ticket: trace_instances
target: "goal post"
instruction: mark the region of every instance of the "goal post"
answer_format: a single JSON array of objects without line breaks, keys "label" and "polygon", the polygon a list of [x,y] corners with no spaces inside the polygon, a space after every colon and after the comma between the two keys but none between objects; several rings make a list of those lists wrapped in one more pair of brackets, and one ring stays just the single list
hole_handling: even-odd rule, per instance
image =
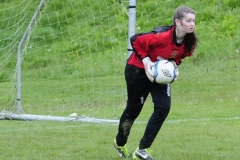
[{"label": "goal post", "polygon": [[[136,0],[129,0],[129,8],[128,6],[129,10],[128,14],[129,16],[129,21],[128,25],[129,23],[128,27],[129,25],[128,32],[128,57],[130,57],[130,55],[131,55],[133,51],[130,41],[130,37],[134,35],[135,34],[136,22]],[[122,3],[121,0],[120,1],[120,3]]]},{"label": "goal post", "polygon": [[[127,58],[131,52],[131,47],[129,44],[129,37],[135,33],[136,0],[121,1],[121,6],[118,1],[112,0],[90,0],[80,1],[74,0],[66,1],[56,0],[52,1],[48,0],[38,0],[40,4],[36,5],[36,1],[22,1],[18,0],[13,3],[9,2],[5,2],[9,10],[5,16],[9,18],[11,9],[18,9],[22,13],[28,12],[26,15],[18,17],[19,23],[14,19],[8,19],[9,23],[13,26],[18,23],[25,27],[25,33],[23,26],[18,33],[14,32],[8,35],[10,37],[16,34],[18,37],[14,43],[17,54],[17,59],[15,60],[13,53],[10,59],[4,66],[4,70],[14,70],[12,64],[16,63],[17,67],[11,78],[2,80],[2,87],[11,82],[12,88],[16,85],[16,89],[8,90],[8,95],[16,95],[8,102],[10,97],[1,98],[9,104],[3,104],[0,109],[12,113],[13,117],[17,117],[16,113],[25,113],[25,120],[27,114],[31,114],[30,118],[32,121],[33,115],[43,115],[36,118],[39,119],[52,116],[67,117],[73,113],[77,113],[78,117],[84,118],[89,117],[95,117],[97,119],[112,119],[117,120],[125,105],[126,97],[126,90],[124,76],[124,68]],[[6,27],[5,30],[12,30],[12,27]],[[129,6],[126,14],[127,4],[127,2]],[[0,12],[5,12],[3,7]],[[126,50],[126,44],[128,44],[128,50]],[[60,118],[49,118],[52,119],[62,119]],[[16,27],[16,31],[20,28]]]},{"label": "goal post", "polygon": [[22,55],[22,51],[24,43],[30,35],[32,28],[35,23],[39,13],[43,6],[44,6],[45,0],[41,0],[41,1],[37,9],[24,34],[18,46],[17,55],[17,66],[16,64],[17,72],[17,103],[17,113],[21,113],[23,111],[21,105],[21,69]]}]

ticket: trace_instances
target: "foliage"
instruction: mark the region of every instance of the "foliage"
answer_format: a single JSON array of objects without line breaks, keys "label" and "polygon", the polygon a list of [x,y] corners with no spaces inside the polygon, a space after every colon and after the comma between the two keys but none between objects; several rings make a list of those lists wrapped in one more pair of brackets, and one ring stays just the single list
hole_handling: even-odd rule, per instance
[{"label": "foliage", "polygon": [[[115,56],[121,61],[125,61],[126,55],[119,56],[117,52],[122,50],[126,45],[126,40],[119,40],[119,37],[123,37],[128,34],[126,25],[120,26],[120,24],[127,23],[128,18],[125,12],[120,5],[117,7],[108,7],[118,2],[112,1],[107,1],[103,4],[96,0],[93,4],[91,0],[83,1],[78,6],[76,0],[71,0],[63,3],[61,0],[54,1],[49,1],[42,12],[41,19],[38,20],[37,25],[31,35],[29,45],[32,49],[28,49],[23,65],[24,74],[24,78],[28,79],[28,75],[35,73],[37,74],[31,77],[41,78],[37,71],[35,72],[39,67],[44,68],[58,64],[67,64],[74,63],[84,58],[88,59],[91,58],[93,62],[101,59],[106,62]],[[176,7],[180,5],[187,5],[191,7],[196,11],[197,15],[196,32],[201,42],[194,56],[190,61],[194,62],[200,58],[202,63],[213,60],[217,57],[231,58],[236,56],[236,53],[239,49],[240,34],[238,29],[240,16],[239,11],[239,3],[233,0],[215,1],[210,1],[206,0],[187,2],[178,0],[176,1],[166,1],[160,2],[156,0],[148,1],[140,0],[137,4],[137,28],[136,32],[147,32],[159,25],[171,25],[173,12]],[[10,10],[1,10],[0,15],[5,16],[15,14]],[[10,21],[1,25],[2,29],[6,28],[14,25],[15,21]],[[14,4],[12,1],[1,2],[5,8]],[[33,3],[29,3],[30,11],[34,11],[37,1]],[[81,63],[82,70],[87,70],[87,63]],[[0,33],[2,38],[12,33],[10,32]],[[108,15],[101,12],[104,8],[107,8]],[[111,73],[106,74],[115,74],[121,72],[121,70],[116,70]],[[99,73],[94,76],[103,76],[107,72]],[[114,17],[106,21],[109,15],[114,15]],[[89,8],[91,12],[87,11],[82,8]],[[28,14],[29,19],[32,14]],[[3,41],[3,44],[8,43]],[[106,59],[103,57],[110,57]],[[124,64],[120,64],[122,67]]]}]

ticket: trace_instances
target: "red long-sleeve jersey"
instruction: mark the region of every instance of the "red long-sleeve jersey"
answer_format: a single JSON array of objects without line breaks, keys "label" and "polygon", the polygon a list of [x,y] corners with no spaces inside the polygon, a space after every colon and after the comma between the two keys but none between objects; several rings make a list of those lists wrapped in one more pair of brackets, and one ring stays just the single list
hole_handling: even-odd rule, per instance
[{"label": "red long-sleeve jersey", "polygon": [[182,61],[182,59],[188,56],[189,56],[193,55],[187,51],[184,46],[185,46],[184,43],[180,44],[179,45],[176,41],[176,36],[174,26],[170,26],[169,30],[163,32],[157,33],[152,33],[154,32],[144,34],[140,34],[134,37],[134,39],[131,43],[134,51],[128,60],[128,64],[136,66],[140,68],[144,68],[142,61],[143,58],[148,57],[153,61],[151,62],[155,62],[160,59],[170,59],[175,61],[178,66]]}]

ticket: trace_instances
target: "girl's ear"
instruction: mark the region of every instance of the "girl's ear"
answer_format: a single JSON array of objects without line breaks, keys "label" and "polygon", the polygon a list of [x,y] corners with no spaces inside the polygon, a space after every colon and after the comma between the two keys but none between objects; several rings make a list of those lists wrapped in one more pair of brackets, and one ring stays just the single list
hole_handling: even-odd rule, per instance
[{"label": "girl's ear", "polygon": [[175,19],[176,26],[182,25],[181,24],[181,23],[179,19]]}]

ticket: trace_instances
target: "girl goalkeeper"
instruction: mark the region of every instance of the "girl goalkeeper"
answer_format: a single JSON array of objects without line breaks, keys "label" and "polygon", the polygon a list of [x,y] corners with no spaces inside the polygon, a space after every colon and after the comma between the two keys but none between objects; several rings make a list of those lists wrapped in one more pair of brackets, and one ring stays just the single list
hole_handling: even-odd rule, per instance
[{"label": "girl goalkeeper", "polygon": [[[153,31],[149,33],[143,33],[132,36],[130,40],[133,48],[133,52],[127,62],[125,69],[125,78],[127,86],[127,105],[121,116],[118,128],[118,132],[114,141],[114,146],[121,157],[126,158],[133,156],[134,159],[153,160],[153,159],[149,152],[149,147],[150,148],[161,127],[169,113],[171,104],[170,84],[162,85],[154,82],[153,73],[151,68],[157,60],[166,59],[172,62],[176,68],[181,63],[183,58],[191,56],[198,43],[197,37],[194,31],[195,23],[195,11],[187,6],[180,6],[175,10],[173,18],[173,25],[171,26],[158,27]],[[135,120],[139,115],[143,107],[145,101],[150,92],[151,95],[154,109],[145,129],[143,136],[140,141],[139,146],[132,155],[127,149],[126,145],[131,128]]]}]

